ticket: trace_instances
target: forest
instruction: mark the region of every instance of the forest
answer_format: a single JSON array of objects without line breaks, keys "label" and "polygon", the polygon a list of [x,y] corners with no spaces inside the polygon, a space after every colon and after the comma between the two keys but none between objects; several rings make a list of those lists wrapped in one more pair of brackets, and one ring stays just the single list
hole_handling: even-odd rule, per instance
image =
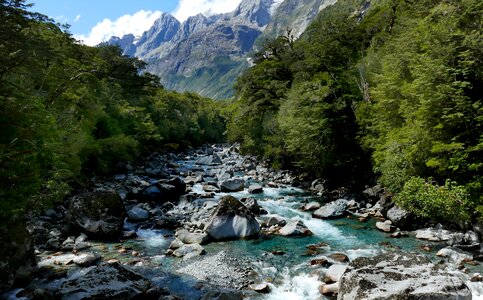
[{"label": "forest", "polygon": [[236,82],[237,98],[224,111],[228,117],[227,134],[230,141],[241,143],[243,151],[270,160],[274,166],[282,168],[296,168],[315,178],[328,178],[334,187],[348,185],[360,190],[365,184],[380,183],[391,193],[398,204],[422,217],[464,224],[476,219],[481,220],[483,213],[483,134],[482,71],[483,47],[482,28],[483,2],[477,0],[445,1],[425,0],[421,1],[393,0],[369,1],[342,0],[322,11],[300,39],[295,40],[289,29],[286,35],[265,43],[264,48],[254,55],[254,65]]},{"label": "forest", "polygon": [[63,200],[71,190],[84,185],[89,175],[111,172],[123,161],[135,160],[150,152],[182,148],[221,141],[225,125],[215,102],[191,93],[181,94],[165,90],[159,83],[158,78],[148,73],[141,73],[146,64],[136,58],[124,57],[118,47],[103,45],[88,47],[77,42],[69,33],[67,28],[40,14],[31,12],[30,5],[23,1],[0,0],[0,120],[0,221],[7,222],[31,208],[44,209],[53,203]]},{"label": "forest", "polygon": [[42,15],[32,12],[27,2],[0,0],[0,13],[0,216],[3,222],[33,207],[44,208],[65,198],[71,190],[83,185],[89,175],[113,172],[120,162],[138,159],[152,151],[173,150],[209,143],[228,141],[240,143],[242,151],[270,161],[273,167],[295,169],[311,178],[326,178],[332,187],[349,186],[358,192],[366,185],[379,183],[394,195],[398,204],[422,217],[466,222],[483,218],[483,134],[482,71],[483,49],[482,26],[483,4],[480,0],[439,1],[382,0],[378,1],[342,0],[322,11],[301,37],[296,40],[289,29],[285,35],[267,42],[253,57],[254,65],[237,80],[235,98],[227,101],[215,102],[192,93],[180,93],[164,90],[156,76],[143,72],[145,63],[135,58],[123,56],[119,48],[103,44],[96,47],[88,47],[77,42],[65,27]]}]

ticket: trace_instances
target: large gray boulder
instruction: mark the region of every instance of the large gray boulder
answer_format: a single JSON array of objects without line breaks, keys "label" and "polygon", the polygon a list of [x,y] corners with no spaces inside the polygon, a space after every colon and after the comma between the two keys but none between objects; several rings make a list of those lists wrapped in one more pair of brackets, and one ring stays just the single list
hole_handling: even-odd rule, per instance
[{"label": "large gray boulder", "polygon": [[408,253],[389,253],[367,258],[367,257],[358,258],[351,262],[345,274],[341,277],[338,300],[367,299],[417,299],[440,300],[445,299],[464,300],[468,300],[472,299],[471,291],[461,279],[438,266],[436,266],[426,257],[420,254]]},{"label": "large gray boulder", "polygon": [[67,213],[66,215],[68,223],[75,229],[83,233],[92,238],[99,239],[115,240],[119,237],[122,231],[125,216],[125,212],[122,200],[118,194],[113,192],[97,192],[93,193],[85,193],[79,194],[68,200],[67,207]]},{"label": "large gray boulder", "polygon": [[312,235],[312,233],[305,225],[302,221],[298,220],[291,220],[283,227],[279,230],[279,234],[285,236],[303,236]]},{"label": "large gray boulder", "polygon": [[198,159],[195,163],[199,165],[208,165],[212,166],[213,165],[217,165],[222,164],[222,160],[220,158],[217,154],[212,154],[214,155],[204,156]]},{"label": "large gray boulder", "polygon": [[394,205],[392,208],[387,211],[387,219],[389,219],[396,227],[403,228],[407,228],[411,220],[411,213],[401,208],[397,205]]},{"label": "large gray boulder", "polygon": [[223,192],[231,192],[242,191],[244,188],[245,181],[243,179],[239,178],[234,178],[232,179],[228,179],[220,182],[219,187],[220,185],[220,190]]},{"label": "large gray boulder", "polygon": [[57,298],[66,299],[131,299],[135,297],[142,297],[142,294],[147,291],[150,286],[149,281],[140,275],[124,267],[118,263],[113,263],[90,268],[87,272],[78,274],[81,276],[71,276],[73,278],[65,280],[56,292]]},{"label": "large gray boulder", "polygon": [[251,211],[235,198],[231,196],[226,196],[221,199],[219,204],[206,225],[205,230],[210,236],[216,240],[224,240],[244,238],[257,235],[260,230],[260,225]]},{"label": "large gray boulder", "polygon": [[146,210],[142,208],[135,206],[127,212],[128,218],[129,220],[134,221],[144,221],[149,219],[150,215],[150,213]]},{"label": "large gray boulder", "polygon": [[185,194],[186,190],[186,184],[183,180],[178,177],[171,177],[173,178],[160,180],[156,183],[149,186],[145,188],[138,193],[133,195],[129,195],[129,198],[134,198],[141,201],[151,201],[160,203],[171,202],[175,202],[179,200],[180,196]]},{"label": "large gray boulder", "polygon": [[347,209],[349,201],[344,199],[339,199],[337,200],[326,204],[320,208],[313,212],[313,217],[322,219],[339,218],[345,216],[347,212]]},{"label": "large gray boulder", "polygon": [[181,229],[176,232],[176,236],[182,243],[187,244],[198,244],[203,245],[208,243],[209,241],[209,236],[205,233],[192,233],[185,229]]}]

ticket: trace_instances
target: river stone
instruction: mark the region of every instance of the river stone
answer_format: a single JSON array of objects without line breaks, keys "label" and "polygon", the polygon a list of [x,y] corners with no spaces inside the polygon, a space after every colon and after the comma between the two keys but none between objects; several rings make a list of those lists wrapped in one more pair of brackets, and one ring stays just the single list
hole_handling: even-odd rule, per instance
[{"label": "river stone", "polygon": [[374,203],[378,201],[381,197],[384,192],[384,189],[379,185],[375,185],[377,186],[370,187],[363,191],[362,193],[366,198],[368,201],[369,202]]},{"label": "river stone", "polygon": [[217,165],[222,164],[222,160],[220,158],[217,154],[212,154],[214,155],[204,156],[198,159],[195,163],[195,164],[202,165],[208,165],[212,166],[213,165]]},{"label": "river stone", "polygon": [[84,253],[77,255],[73,260],[73,262],[77,265],[81,267],[89,267],[97,263],[101,258],[101,257],[99,254],[95,253]]},{"label": "river stone", "polygon": [[344,199],[339,199],[337,200],[326,204],[317,210],[313,213],[313,217],[318,218],[338,218],[342,217],[347,213],[346,211],[349,201]]},{"label": "river stone", "polygon": [[455,247],[447,247],[438,251],[436,255],[440,257],[442,257],[446,258],[449,262],[458,264],[463,262],[464,261],[472,261],[473,259],[473,255],[469,253]]},{"label": "river stone", "polygon": [[254,185],[250,185],[248,189],[248,192],[251,194],[258,194],[263,193],[263,187],[261,185],[257,185],[258,184]]},{"label": "river stone", "polygon": [[321,294],[327,296],[334,296],[338,294],[339,290],[339,283],[337,282],[333,282],[335,283],[321,285],[320,289],[319,289]]},{"label": "river stone", "polygon": [[137,207],[134,207],[127,212],[128,218],[129,220],[134,221],[144,221],[149,219],[150,215],[150,213],[146,210],[142,208],[135,206]]},{"label": "river stone", "polygon": [[395,226],[393,226],[391,221],[389,220],[384,221],[386,222],[376,222],[376,228],[382,231],[387,232],[393,232],[395,230]]},{"label": "river stone", "polygon": [[243,179],[239,178],[232,178],[234,179],[230,179],[223,181],[221,181],[219,185],[222,192],[232,192],[243,191],[245,182],[244,181]]},{"label": "river stone", "polygon": [[270,288],[269,288],[268,284],[264,283],[259,283],[261,284],[253,284],[249,285],[249,287],[250,289],[259,293],[268,293],[270,292]]},{"label": "river stone", "polygon": [[260,226],[252,212],[235,198],[231,196],[224,196],[220,201],[218,206],[213,213],[210,219],[206,225],[205,230],[210,236],[216,240],[222,240],[243,238],[257,235],[260,230]]},{"label": "river stone", "polygon": [[380,255],[373,257],[364,257],[358,258],[351,262],[346,272],[342,277],[340,281],[339,300],[366,299],[425,299],[438,300],[443,299],[466,300],[470,300],[472,296],[470,290],[461,279],[438,266],[436,266],[426,257],[422,255],[413,253],[389,253]]},{"label": "river stone", "polygon": [[258,204],[257,200],[254,198],[244,198],[239,201],[244,205],[255,215],[260,215],[261,209],[260,211],[260,207]]},{"label": "river stone", "polygon": [[148,289],[150,285],[149,281],[140,275],[124,267],[118,263],[113,263],[90,268],[86,273],[79,273],[79,276],[73,276],[62,283],[60,287],[56,292],[57,298],[68,299],[131,299],[135,297],[139,297]]},{"label": "river stone", "polygon": [[186,183],[180,178],[175,176],[169,179],[163,179],[143,189],[137,194],[129,196],[132,198],[136,198],[141,201],[151,201],[159,203],[173,202],[177,202],[181,195],[185,194],[186,190]]},{"label": "river stone", "polygon": [[447,242],[449,245],[460,244],[464,241],[465,234],[459,232],[455,232],[443,229],[441,225],[437,225],[436,227],[432,227],[418,230],[416,230],[416,238],[429,241],[436,242]]},{"label": "river stone", "polygon": [[192,233],[184,229],[183,229],[176,231],[176,236],[182,243],[187,244],[201,244],[199,245],[207,244],[209,241],[209,236],[205,233]]},{"label": "river stone", "polygon": [[205,249],[200,245],[198,244],[184,244],[173,252],[173,255],[177,257],[183,257],[189,255],[196,255],[194,256],[202,255],[206,253]]},{"label": "river stone", "polygon": [[312,233],[305,225],[301,220],[290,220],[284,227],[279,230],[279,234],[285,236],[303,236],[312,235]]},{"label": "river stone", "polygon": [[275,226],[285,226],[287,223],[284,219],[275,216],[268,218],[264,223],[264,225],[268,227]]},{"label": "river stone", "polygon": [[406,228],[409,224],[411,216],[411,213],[403,209],[396,205],[395,205],[390,209],[388,210],[386,214],[388,219],[397,227],[402,228]]},{"label": "river stone", "polygon": [[347,265],[338,264],[334,264],[329,267],[325,273],[325,280],[323,280],[327,283],[338,282],[342,276],[346,271],[348,267]]},{"label": "river stone", "polygon": [[303,210],[306,211],[313,211],[318,209],[322,206],[321,205],[319,202],[313,201],[311,202],[310,202],[304,205]]},{"label": "river stone", "polygon": [[79,194],[71,198],[67,203],[67,221],[72,227],[93,238],[99,239],[116,240],[121,234],[124,222],[125,212],[122,200],[118,194],[113,192],[96,192],[94,193],[85,193]]},{"label": "river stone", "polygon": [[214,192],[218,192],[219,190],[218,188],[212,185],[203,185],[203,187],[202,187],[204,191],[209,193]]}]

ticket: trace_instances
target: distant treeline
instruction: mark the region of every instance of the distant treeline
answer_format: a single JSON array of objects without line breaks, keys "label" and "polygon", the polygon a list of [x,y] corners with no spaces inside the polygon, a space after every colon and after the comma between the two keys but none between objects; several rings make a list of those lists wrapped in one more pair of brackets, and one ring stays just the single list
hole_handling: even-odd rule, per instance
[{"label": "distant treeline", "polygon": [[141,72],[145,64],[137,59],[122,56],[120,48],[105,45],[90,47],[82,45],[75,41],[68,31],[43,15],[31,12],[25,1],[14,1],[0,0],[0,219],[4,221],[27,208],[42,206],[65,197],[73,185],[81,183],[85,175],[95,172],[108,172],[121,161],[135,159],[147,152],[160,150],[166,147],[180,147],[220,141],[225,130],[224,119],[220,116],[218,105],[212,101],[190,93],[181,94],[164,90],[156,76]]}]

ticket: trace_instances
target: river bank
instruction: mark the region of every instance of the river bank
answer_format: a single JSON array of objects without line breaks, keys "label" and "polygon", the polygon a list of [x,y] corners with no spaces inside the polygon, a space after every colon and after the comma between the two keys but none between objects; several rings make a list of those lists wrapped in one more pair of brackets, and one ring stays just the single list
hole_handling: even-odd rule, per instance
[{"label": "river bank", "polygon": [[[416,295],[439,295],[446,298],[475,299],[483,295],[479,261],[480,237],[473,231],[457,232],[441,227],[417,228],[403,210],[393,206],[378,187],[369,188],[360,195],[339,194],[325,190],[322,182],[301,183],[289,171],[275,171],[252,157],[239,155],[236,147],[210,146],[179,154],[152,154],[143,165],[125,164],[125,171],[108,178],[92,178],[92,187],[71,198],[67,202],[30,219],[28,227],[34,238],[38,265],[31,281],[3,296],[10,299],[19,297],[40,299],[56,298],[71,299],[92,298],[101,295],[125,299],[138,297],[152,299],[220,299],[224,297],[263,299],[322,299],[339,294],[339,299],[359,299],[365,295],[389,297],[390,293],[412,293]],[[375,278],[362,291],[356,273],[383,274]],[[335,194],[339,199],[333,201],[326,196]],[[363,257],[377,257],[369,261]]]}]

